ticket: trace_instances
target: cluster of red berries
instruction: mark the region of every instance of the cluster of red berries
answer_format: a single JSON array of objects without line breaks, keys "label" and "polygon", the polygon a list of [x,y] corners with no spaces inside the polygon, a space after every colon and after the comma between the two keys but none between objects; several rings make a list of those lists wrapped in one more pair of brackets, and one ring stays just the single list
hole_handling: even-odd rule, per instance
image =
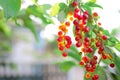
[{"label": "cluster of red berries", "polygon": [[[58,40],[57,38],[59,50],[62,51],[62,56],[65,57],[66,57],[68,53],[67,52],[67,51],[70,47],[72,43],[70,36],[67,35],[68,29],[68,28],[72,22],[73,26],[74,24],[74,32],[76,44],[74,45],[78,48],[80,48],[80,50],[82,53],[82,58],[80,62],[78,63],[82,66],[84,66],[87,72],[86,71],[85,77],[88,79],[97,80],[99,79],[99,75],[98,74],[94,74],[94,73],[96,69],[97,65],[99,65],[99,63],[101,59],[105,60],[106,59],[110,59],[111,61],[112,62],[112,56],[104,50],[106,49],[104,47],[104,42],[107,41],[108,37],[106,35],[102,34],[102,32],[101,31],[95,32],[96,36],[95,38],[91,38],[88,34],[90,30],[94,31],[93,32],[95,31],[91,29],[90,28],[87,23],[89,22],[89,17],[93,16],[92,17],[92,19],[95,20],[98,18],[98,14],[95,12],[94,11],[93,15],[90,15],[88,11],[85,11],[81,9],[78,5],[78,3],[76,0],[74,1],[73,1],[71,5],[73,6],[74,10],[70,12],[68,12],[68,18],[67,16],[68,21],[61,23],[59,27],[60,31],[58,33]],[[97,48],[98,50],[98,54],[100,55],[100,59],[97,58],[99,57],[94,54],[94,48]],[[112,67],[114,67],[114,63],[112,63],[111,62],[110,67],[114,68]],[[99,21],[97,25],[99,28],[101,25],[101,24]],[[89,57],[88,55],[89,54],[93,57]],[[92,77],[91,75],[92,73]]]},{"label": "cluster of red berries", "polygon": [[67,51],[71,46],[72,44],[71,37],[67,35],[68,29],[69,25],[70,27],[70,22],[68,21],[64,22],[66,23],[61,23],[59,27],[60,32],[59,30],[58,35],[58,40],[57,38],[59,50],[62,51],[62,55],[63,57],[67,57],[68,54]]}]

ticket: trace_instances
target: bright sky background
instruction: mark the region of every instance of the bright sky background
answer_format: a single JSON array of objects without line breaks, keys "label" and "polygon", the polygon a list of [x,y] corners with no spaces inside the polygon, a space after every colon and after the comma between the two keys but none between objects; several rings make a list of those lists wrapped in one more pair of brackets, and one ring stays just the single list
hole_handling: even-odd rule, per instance
[{"label": "bright sky background", "polygon": [[[99,21],[102,23],[102,27],[104,27],[104,28],[109,30],[110,31],[114,28],[116,28],[120,26],[120,12],[119,14],[120,8],[120,0],[97,0],[97,3],[103,6],[103,10],[97,8],[95,11],[98,12],[98,13],[101,17]],[[56,20],[55,19],[55,24],[54,25],[52,24],[47,26],[44,32],[40,33],[45,36],[43,37],[45,38],[52,39],[54,34],[58,33],[57,32],[57,27],[59,24],[60,23]],[[39,0],[39,4],[47,4],[48,3],[53,5],[54,4],[60,2],[65,1],[67,0]],[[27,0],[24,1],[27,1],[25,5],[24,6],[24,7],[33,3]],[[82,0],[84,1],[86,0]]]}]

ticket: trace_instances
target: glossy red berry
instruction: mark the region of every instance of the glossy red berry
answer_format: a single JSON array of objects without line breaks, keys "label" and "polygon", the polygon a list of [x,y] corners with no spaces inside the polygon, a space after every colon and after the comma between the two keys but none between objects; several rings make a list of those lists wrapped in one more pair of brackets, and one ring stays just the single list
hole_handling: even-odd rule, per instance
[{"label": "glossy red berry", "polygon": [[92,48],[88,48],[88,52],[91,53],[93,52],[93,49]]},{"label": "glossy red berry", "polygon": [[84,32],[87,32],[85,33],[89,32],[89,27],[86,26],[84,29]]},{"label": "glossy red berry", "polygon": [[83,56],[85,57],[82,57],[82,59],[84,62],[88,62],[89,60],[87,56]]},{"label": "glossy red berry", "polygon": [[62,55],[63,57],[67,57],[69,55],[65,52],[63,52]]},{"label": "glossy red berry", "polygon": [[74,25],[78,25],[80,23],[76,20],[74,20],[73,23]]},{"label": "glossy red berry", "polygon": [[102,46],[100,46],[99,49],[100,51],[104,51],[104,47]]},{"label": "glossy red berry", "polygon": [[64,50],[64,46],[59,46],[59,50],[62,51]]},{"label": "glossy red berry", "polygon": [[58,32],[58,36],[60,36],[64,33],[61,31],[60,31]]},{"label": "glossy red berry", "polygon": [[89,37],[85,37],[84,41],[87,42],[91,41],[90,40],[90,38]]},{"label": "glossy red berry", "polygon": [[81,47],[82,43],[81,42],[77,42],[76,45],[76,47]]},{"label": "glossy red berry", "polygon": [[79,63],[80,65],[84,65],[84,62],[80,61]]},{"label": "glossy red berry", "polygon": [[96,47],[100,47],[101,46],[101,42],[97,41],[96,43]]},{"label": "glossy red berry", "polygon": [[112,68],[114,68],[115,64],[114,66],[114,63],[111,63],[110,66]]},{"label": "glossy red berry", "polygon": [[99,58],[97,56],[93,56],[93,59],[96,60]]},{"label": "glossy red berry", "polygon": [[98,74],[94,74],[93,79],[94,80],[98,80],[99,79],[99,75]]},{"label": "glossy red berry", "polygon": [[79,8],[75,8],[74,12],[77,13],[81,10]]},{"label": "glossy red berry", "polygon": [[102,38],[103,40],[107,40],[107,36],[103,35]]},{"label": "glossy red berry", "polygon": [[98,15],[97,11],[96,13],[95,11],[93,14],[94,17],[97,17]]},{"label": "glossy red berry", "polygon": [[72,4],[73,7],[77,6],[78,4],[75,0]]}]

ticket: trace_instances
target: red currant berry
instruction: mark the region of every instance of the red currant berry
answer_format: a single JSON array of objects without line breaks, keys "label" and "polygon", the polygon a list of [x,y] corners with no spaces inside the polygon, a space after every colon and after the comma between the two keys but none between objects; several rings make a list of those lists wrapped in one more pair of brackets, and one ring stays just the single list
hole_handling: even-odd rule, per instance
[{"label": "red currant berry", "polygon": [[97,11],[96,13],[95,11],[93,14],[94,17],[97,17],[98,15]]},{"label": "red currant berry", "polygon": [[103,40],[107,40],[107,36],[103,35],[102,38]]},{"label": "red currant berry", "polygon": [[98,74],[94,74],[93,78],[96,80],[100,77],[99,76]]},{"label": "red currant berry", "polygon": [[62,42],[62,37],[58,37],[57,41],[60,42]]},{"label": "red currant berry", "polygon": [[70,36],[65,36],[65,40],[69,41],[70,40],[71,40]]},{"label": "red currant berry", "polygon": [[83,59],[82,60],[86,63],[90,60],[87,58],[89,57],[85,56],[81,58]]},{"label": "red currant berry", "polygon": [[82,45],[82,43],[81,42],[77,42],[76,45],[76,47],[81,47]]},{"label": "red currant berry", "polygon": [[89,27],[85,27],[84,30],[84,32],[87,32],[85,33],[89,32]]},{"label": "red currant berry", "polygon": [[60,36],[64,33],[61,31],[60,31],[58,32],[58,36]]},{"label": "red currant berry", "polygon": [[69,46],[71,45],[67,44],[64,46],[69,49],[71,47]]},{"label": "red currant berry", "polygon": [[59,46],[59,50],[62,51],[64,50],[64,46]]},{"label": "red currant berry", "polygon": [[90,40],[90,38],[89,37],[85,37],[84,41],[87,42],[91,41]]},{"label": "red currant berry", "polygon": [[79,37],[75,37],[75,40],[78,41],[81,39]]},{"label": "red currant berry", "polygon": [[80,61],[79,63],[80,65],[84,65],[84,62]]},{"label": "red currant berry", "polygon": [[100,46],[99,49],[100,51],[104,51],[104,47]]},{"label": "red currant berry", "polygon": [[65,52],[63,52],[62,55],[63,57],[67,57],[69,55]]},{"label": "red currant berry", "polygon": [[93,59],[96,60],[99,58],[97,56],[93,56]]},{"label": "red currant berry", "polygon": [[74,12],[77,13],[81,10],[79,8],[75,8]]},{"label": "red currant berry", "polygon": [[80,30],[80,26],[76,26],[76,30],[79,31]]},{"label": "red currant berry", "polygon": [[99,42],[96,42],[96,46],[99,47],[101,46],[101,42],[97,41]]},{"label": "red currant berry", "polygon": [[107,56],[103,54],[102,57],[103,59],[107,59]]},{"label": "red currant berry", "polygon": [[66,26],[70,26],[70,22],[66,22],[65,24]]},{"label": "red currant berry", "polygon": [[77,18],[78,17],[78,13],[75,12],[74,14],[74,18]]},{"label": "red currant berry", "polygon": [[110,66],[112,68],[114,68],[115,64],[114,66],[114,63],[111,63]]},{"label": "red currant berry", "polygon": [[93,52],[93,49],[92,48],[88,48],[88,52],[91,53]]},{"label": "red currant berry", "polygon": [[81,15],[77,15],[77,19],[80,20],[82,19],[82,16]]},{"label": "red currant berry", "polygon": [[76,20],[74,20],[73,23],[74,25],[78,25],[80,23]]},{"label": "red currant berry", "polygon": [[73,7],[77,6],[78,4],[75,0],[72,4]]}]

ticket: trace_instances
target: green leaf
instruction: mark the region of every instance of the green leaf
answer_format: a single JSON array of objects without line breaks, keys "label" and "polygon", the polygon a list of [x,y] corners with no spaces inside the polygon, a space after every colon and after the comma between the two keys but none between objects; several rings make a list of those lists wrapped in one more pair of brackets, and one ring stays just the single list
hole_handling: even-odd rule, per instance
[{"label": "green leaf", "polygon": [[113,35],[120,34],[120,27],[117,28],[113,29],[112,28],[111,35],[112,35],[115,36]]},{"label": "green leaf", "polygon": [[18,13],[20,9],[21,4],[21,0],[0,0],[0,6],[3,8],[5,17],[8,19],[8,18],[17,16]]},{"label": "green leaf", "polygon": [[24,24],[27,28],[31,30],[31,31],[34,35],[37,41],[38,41],[38,39],[35,27],[32,21],[29,17],[25,17],[23,20]]},{"label": "green leaf", "polygon": [[117,71],[120,75],[120,58],[118,57],[117,56],[114,60],[115,65],[117,69]]},{"label": "green leaf", "polygon": [[68,6],[64,3],[59,3],[59,9],[60,7],[59,12],[65,10],[67,7]]},{"label": "green leaf", "polygon": [[107,45],[113,47],[118,43],[119,43],[119,40],[116,38],[112,36],[112,37],[109,38],[107,42]]},{"label": "green leaf", "polygon": [[58,63],[61,70],[65,71],[69,71],[72,67],[76,65],[75,62],[71,61],[66,61]]},{"label": "green leaf", "polygon": [[62,11],[58,13],[58,18],[57,16],[58,19],[61,23],[64,22],[65,18],[65,13],[66,12]]},{"label": "green leaf", "polygon": [[26,15],[34,15],[36,17],[40,18],[44,24],[48,24],[53,23],[52,19],[51,18],[47,13],[46,10],[42,10],[45,9],[49,9],[46,7],[51,5],[49,5],[45,4],[48,5],[44,8],[42,7],[46,5],[37,6],[33,5],[28,7],[26,10]]},{"label": "green leaf", "polygon": [[120,43],[119,43],[115,45],[115,47],[120,53]]},{"label": "green leaf", "polygon": [[82,60],[81,59],[81,55],[79,51],[73,46],[72,46],[68,52],[68,56],[69,56],[78,61]]},{"label": "green leaf", "polygon": [[108,30],[103,30],[103,34],[108,35],[106,36],[110,36],[110,34]]},{"label": "green leaf", "polygon": [[59,8],[59,3],[57,3],[53,6],[52,7],[50,13],[51,16],[56,16],[59,12],[60,6]]},{"label": "green leaf", "polygon": [[104,8],[100,5],[93,2],[86,2],[85,5],[87,5],[89,7],[97,7],[102,9]]},{"label": "green leaf", "polygon": [[87,1],[92,2],[96,3],[97,0],[89,0]]}]

